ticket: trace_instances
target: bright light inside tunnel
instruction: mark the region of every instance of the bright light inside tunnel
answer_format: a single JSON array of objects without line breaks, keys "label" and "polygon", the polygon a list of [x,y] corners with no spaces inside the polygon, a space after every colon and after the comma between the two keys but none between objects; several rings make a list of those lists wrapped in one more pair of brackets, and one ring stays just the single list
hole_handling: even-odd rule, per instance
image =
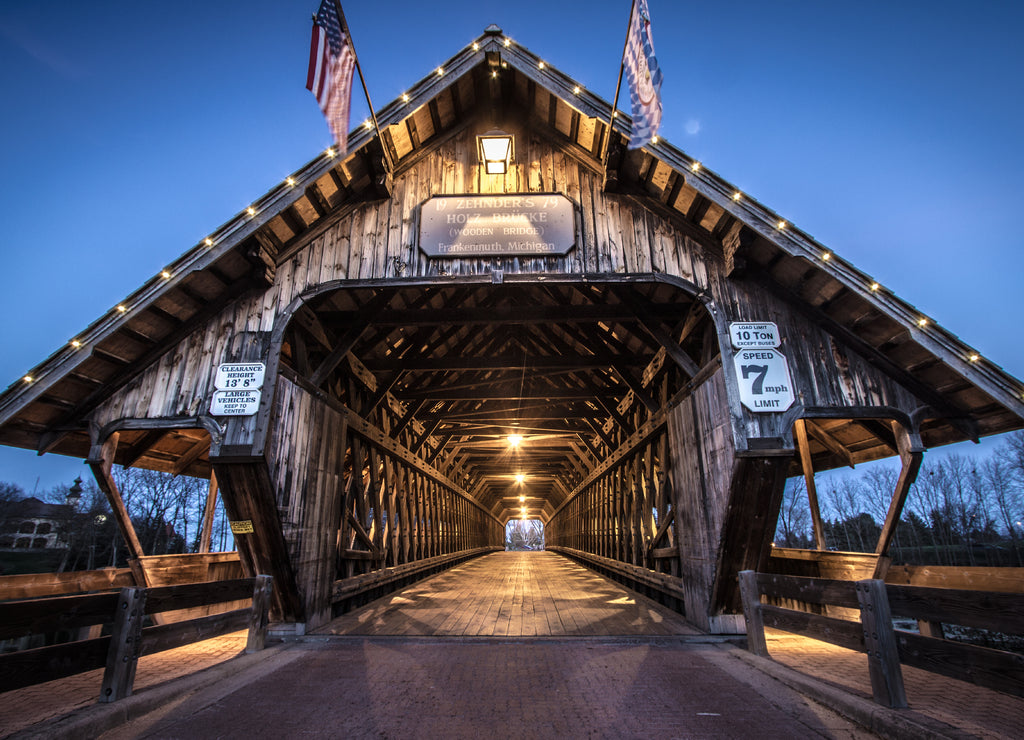
[{"label": "bright light inside tunnel", "polygon": [[522,435],[516,434],[510,434],[507,438],[510,446],[515,447],[519,446],[523,439]]},{"label": "bright light inside tunnel", "polygon": [[523,483],[525,479],[525,475],[522,473],[518,473],[515,475],[515,479],[516,483],[521,484]]}]

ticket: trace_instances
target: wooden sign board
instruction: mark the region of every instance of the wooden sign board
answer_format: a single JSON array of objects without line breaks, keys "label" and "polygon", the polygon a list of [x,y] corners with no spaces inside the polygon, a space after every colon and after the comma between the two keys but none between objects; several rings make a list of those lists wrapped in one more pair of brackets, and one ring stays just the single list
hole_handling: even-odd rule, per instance
[{"label": "wooden sign board", "polygon": [[560,194],[527,194],[510,195],[483,195],[433,196],[421,206],[419,248],[430,257],[498,256],[513,255],[565,255],[575,244],[575,215],[572,201]]},{"label": "wooden sign board", "polygon": [[261,392],[258,388],[254,390],[239,390],[215,391],[210,404],[210,414],[214,416],[248,416],[255,415],[258,411],[261,398]]},{"label": "wooden sign board", "polygon": [[249,534],[254,532],[253,522],[250,520],[240,520],[236,521],[230,521],[230,527],[232,534]]}]

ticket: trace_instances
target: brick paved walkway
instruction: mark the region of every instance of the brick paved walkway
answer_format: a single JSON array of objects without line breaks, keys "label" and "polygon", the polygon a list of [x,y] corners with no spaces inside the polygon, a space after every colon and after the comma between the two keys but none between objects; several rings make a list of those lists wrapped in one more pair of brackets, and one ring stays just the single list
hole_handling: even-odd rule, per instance
[{"label": "brick paved walkway", "polygon": [[[205,707],[208,702],[234,701],[226,716],[241,722],[252,716],[254,736],[279,736],[293,732],[347,737],[510,736],[528,729],[536,736],[599,737],[744,736],[773,737],[856,736],[849,726],[805,699],[796,704],[791,691],[774,694],[794,671],[813,678],[810,685],[836,687],[851,696],[871,699],[866,656],[782,632],[768,630],[769,662],[724,646],[696,645],[689,627],[667,636],[662,630],[672,619],[659,622],[658,636],[644,635],[643,620],[660,618],[660,607],[588,571],[562,573],[597,599],[589,606],[566,591],[573,583],[547,590],[552,602],[563,599],[567,615],[591,614],[594,634],[629,634],[605,639],[530,636],[518,628],[514,613],[545,615],[546,624],[588,624],[552,618],[564,607],[538,601],[528,608],[509,578],[487,600],[475,599],[472,588],[448,582],[458,568],[366,605],[332,626],[349,636],[309,636],[306,642],[275,648],[267,659],[252,655],[233,663],[225,663],[244,651],[244,631],[140,659],[134,698],[168,696],[166,703],[196,686],[198,681],[170,682],[210,667],[214,670],[196,677],[204,688],[185,702],[192,713],[160,737],[210,736],[214,723]],[[900,715],[956,737],[1018,738],[1024,726],[1024,700],[911,668],[903,668],[910,709]],[[0,695],[0,737],[29,728],[45,737],[54,718],[96,711],[102,672],[92,672]],[[455,637],[408,637],[409,633],[429,634],[424,624],[457,624],[436,610],[464,608],[475,603],[473,619]],[[169,717],[162,709],[131,730],[143,737]],[[310,696],[309,725],[282,701],[305,702]],[[484,616],[493,608],[505,626],[491,628]],[[468,594],[469,601],[441,598],[448,589]],[[512,594],[512,606],[495,598],[500,590]],[[225,735],[239,735],[238,727],[219,725]],[[515,567],[521,577],[530,578],[530,569]],[[728,712],[737,724],[723,727]],[[751,671],[750,664],[765,668],[768,674]]]},{"label": "brick paved walkway", "polygon": [[[100,693],[103,670],[99,669],[63,679],[39,684],[14,691],[0,694],[0,738],[36,724],[62,716],[77,709],[90,706],[96,703]],[[245,630],[140,658],[133,691],[137,693],[151,687],[211,667],[244,653],[247,635]]]},{"label": "brick paved walkway", "polygon": [[[1024,733],[1024,699],[1011,696],[903,665],[904,682],[910,711],[944,723],[972,736],[984,738],[1020,738]],[[781,664],[853,694],[870,700],[872,695],[866,654],[776,630],[765,629],[770,656]]]},{"label": "brick paved walkway", "polygon": [[103,735],[108,739],[249,737],[502,739],[511,738],[866,738],[868,733],[761,674],[718,646],[705,644],[636,644],[610,641],[562,640],[481,643],[462,639],[326,638],[319,643],[301,643],[289,649],[292,660],[254,679],[240,675],[211,691],[188,698],[156,718],[146,717]]}]

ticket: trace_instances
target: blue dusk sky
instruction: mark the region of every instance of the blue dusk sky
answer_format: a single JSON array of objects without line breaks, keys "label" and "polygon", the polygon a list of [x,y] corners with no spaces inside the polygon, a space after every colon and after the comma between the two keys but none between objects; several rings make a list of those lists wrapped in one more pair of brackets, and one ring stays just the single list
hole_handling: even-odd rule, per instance
[{"label": "blue dusk sky", "polygon": [[[1017,377],[1023,376],[1024,256],[1020,217],[1024,200],[1021,79],[1024,75],[1024,3],[923,1],[835,3],[807,0],[715,3],[649,0],[655,48],[664,74],[662,136],[848,260]],[[310,27],[317,0],[134,2],[5,1],[0,6],[0,87],[5,111],[0,120],[0,201],[2,208],[0,294],[0,388],[14,382],[174,259],[331,144],[329,132],[305,83]],[[630,2],[613,2],[350,2],[344,6],[373,101],[379,109],[496,23],[514,39],[606,100],[612,100]],[[87,472],[81,461],[0,447],[0,479],[43,490]],[[361,122],[368,111],[357,85],[353,95],[353,124]]]}]

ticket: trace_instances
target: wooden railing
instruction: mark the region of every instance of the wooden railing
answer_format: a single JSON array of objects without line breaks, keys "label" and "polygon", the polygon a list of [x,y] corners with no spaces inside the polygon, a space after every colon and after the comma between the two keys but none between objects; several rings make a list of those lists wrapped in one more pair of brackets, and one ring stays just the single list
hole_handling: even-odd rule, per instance
[{"label": "wooden railing", "polygon": [[470,549],[410,562],[335,581],[332,593],[332,606],[336,609],[335,613],[344,613],[368,601],[473,558],[504,549],[495,546]]},{"label": "wooden railing", "polygon": [[[901,663],[1018,696],[1024,696],[1024,655],[961,643],[897,629],[893,625],[893,614],[926,624],[952,624],[1015,635],[1024,635],[1024,594],[887,584],[880,580],[845,581],[742,571],[739,578],[747,629],[748,649],[757,655],[768,656],[764,632],[765,626],[803,635],[867,654],[874,701],[889,707],[907,707]],[[762,603],[762,598],[823,606],[859,609],[859,622]]]},{"label": "wooden railing", "polygon": [[[131,695],[138,657],[249,628],[246,652],[262,650],[265,644],[272,579],[268,575],[251,578],[150,588],[129,587],[110,592],[0,603],[0,640],[61,630],[112,624],[111,635],[26,650],[0,655],[0,691],[8,691],[100,668],[105,668],[99,702],[111,702]],[[145,616],[230,602],[250,598],[252,606],[179,622],[143,627]]]},{"label": "wooden railing", "polygon": [[680,577],[655,571],[643,566],[639,566],[567,547],[550,546],[546,549],[563,555],[639,592],[681,612],[684,594]]}]

